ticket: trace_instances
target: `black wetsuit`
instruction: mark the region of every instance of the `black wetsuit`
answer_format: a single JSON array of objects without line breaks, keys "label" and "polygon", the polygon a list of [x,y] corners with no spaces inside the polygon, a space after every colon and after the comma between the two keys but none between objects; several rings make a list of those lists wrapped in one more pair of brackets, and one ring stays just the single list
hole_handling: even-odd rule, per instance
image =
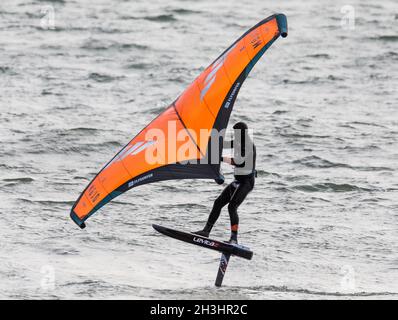
[{"label": "black wetsuit", "polygon": [[[251,192],[254,187],[256,172],[255,168],[256,160],[256,148],[253,142],[249,140],[248,144],[244,150],[235,150],[238,148],[234,148],[234,158],[232,159],[232,163],[235,167],[235,172],[234,174],[235,180],[224,189],[220,195],[215,201],[206,226],[205,229],[208,233],[219,217],[222,208],[228,204],[228,209],[231,225],[232,236],[236,241],[239,222],[239,218],[237,210],[240,205],[245,199],[247,195]],[[233,147],[233,142],[229,142],[227,147]],[[241,151],[237,158],[236,156],[239,151]],[[235,160],[239,158],[240,161]]]}]

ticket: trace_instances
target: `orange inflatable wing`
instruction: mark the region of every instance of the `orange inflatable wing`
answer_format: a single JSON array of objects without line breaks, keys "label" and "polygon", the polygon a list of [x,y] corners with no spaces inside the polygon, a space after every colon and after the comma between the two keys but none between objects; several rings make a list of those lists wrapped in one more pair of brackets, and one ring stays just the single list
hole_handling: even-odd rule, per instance
[{"label": "orange inflatable wing", "polygon": [[[218,183],[222,183],[224,179],[220,172],[220,158],[222,151],[223,132],[226,127],[235,101],[242,84],[257,61],[279,36],[287,37],[287,21],[285,15],[277,14],[266,18],[250,29],[227,49],[207,68],[194,81],[172,104],[137,135],[99,172],[82,193],[73,206],[71,212],[71,217],[81,228],[85,228],[85,220],[115,197],[134,187],[144,184],[163,180],[196,178],[201,179],[215,179]],[[219,139],[216,149],[209,147],[215,139]],[[214,137],[214,132],[222,132]]]}]

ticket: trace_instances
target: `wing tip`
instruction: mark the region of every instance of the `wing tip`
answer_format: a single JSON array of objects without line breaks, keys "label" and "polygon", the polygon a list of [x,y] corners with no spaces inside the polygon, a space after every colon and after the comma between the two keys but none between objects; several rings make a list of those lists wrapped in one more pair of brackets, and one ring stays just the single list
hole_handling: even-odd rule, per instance
[{"label": "wing tip", "polygon": [[71,219],[82,229],[83,229],[87,226],[86,225],[83,220],[81,220],[73,210],[72,208],[70,215]]},{"label": "wing tip", "polygon": [[283,38],[287,37],[288,33],[288,28],[287,19],[285,14],[280,13],[275,15],[277,21],[280,34]]}]

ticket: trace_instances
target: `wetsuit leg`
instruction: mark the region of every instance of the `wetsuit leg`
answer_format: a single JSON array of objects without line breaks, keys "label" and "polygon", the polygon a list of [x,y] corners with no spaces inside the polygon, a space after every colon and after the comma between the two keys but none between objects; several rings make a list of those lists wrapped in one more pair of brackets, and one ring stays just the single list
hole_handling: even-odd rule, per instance
[{"label": "wetsuit leg", "polygon": [[215,201],[211,212],[209,216],[208,221],[206,225],[206,231],[210,232],[212,227],[220,216],[221,210],[224,206],[228,204],[237,186],[233,183],[231,183],[224,189],[220,195]]},{"label": "wetsuit leg", "polygon": [[232,196],[229,202],[228,209],[231,225],[231,234],[232,232],[231,239],[236,240],[238,231],[239,223],[239,217],[237,211],[238,208],[252,190],[254,186],[254,181],[248,180],[241,181]]}]

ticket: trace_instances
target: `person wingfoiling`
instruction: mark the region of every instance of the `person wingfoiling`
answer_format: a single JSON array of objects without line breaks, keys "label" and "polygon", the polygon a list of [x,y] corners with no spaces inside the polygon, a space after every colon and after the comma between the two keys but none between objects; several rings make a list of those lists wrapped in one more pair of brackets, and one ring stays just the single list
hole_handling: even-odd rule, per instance
[{"label": "person wingfoiling", "polygon": [[238,122],[233,126],[234,132],[234,140],[224,143],[225,148],[233,148],[233,158],[227,157],[222,157],[222,161],[234,166],[234,176],[235,180],[225,188],[215,201],[204,229],[194,233],[208,238],[213,227],[220,215],[222,208],[228,204],[228,209],[231,225],[231,234],[230,243],[237,243],[238,239],[239,219],[237,210],[247,196],[253,189],[255,184],[256,172],[255,168],[256,162],[256,148],[248,132],[248,126],[243,122]]}]

